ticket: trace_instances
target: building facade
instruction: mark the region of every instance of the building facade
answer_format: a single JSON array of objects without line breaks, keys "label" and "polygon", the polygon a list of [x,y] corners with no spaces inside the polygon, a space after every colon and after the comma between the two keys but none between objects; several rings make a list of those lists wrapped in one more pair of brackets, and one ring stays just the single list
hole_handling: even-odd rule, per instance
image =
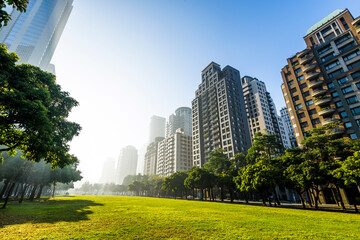
[{"label": "building facade", "polygon": [[121,185],[123,181],[126,176],[131,175],[135,175],[137,170],[138,154],[138,152],[136,148],[132,146],[127,146],[123,148],[122,148],[119,155],[116,174],[116,183]]},{"label": "building facade", "polygon": [[12,19],[8,24],[8,25],[0,29],[0,42],[6,44],[10,52],[16,52],[20,58],[20,63],[26,63],[38,66],[43,70],[55,73],[54,65],[49,64],[54,53],[56,47],[64,29],[73,7],[73,0],[30,0],[26,12],[22,13],[14,9],[11,14]]},{"label": "building facade", "polygon": [[164,141],[164,137],[156,137],[154,142],[150,143],[147,148],[144,159],[144,175],[156,175],[157,173],[158,155],[158,148],[159,144],[163,139]]},{"label": "building facade", "polygon": [[183,129],[184,133],[189,136],[193,135],[192,134],[192,129],[191,125],[192,121],[191,114],[191,108],[185,107],[181,107],[177,109],[176,108],[175,114],[170,115],[168,123],[166,125],[166,137],[167,137],[176,132],[176,130],[180,128]]},{"label": "building facade", "polygon": [[167,137],[158,144],[157,163],[157,175],[165,176],[169,176],[174,173],[178,171],[189,171],[193,164],[192,157],[192,137],[186,134],[183,130],[179,128],[172,134]]},{"label": "building facade", "polygon": [[193,166],[202,167],[210,158],[209,153],[220,148],[224,149],[227,156],[231,157],[240,152],[246,153],[247,149],[251,147],[251,144],[243,94],[240,77],[240,72],[233,67],[227,66],[221,69],[219,64],[212,62],[202,71],[202,81],[195,93],[195,98],[192,102],[192,125],[193,147]]},{"label": "building facade", "polygon": [[298,147],[298,146],[295,135],[293,129],[292,125],[288,111],[286,107],[283,107],[280,111],[280,116],[282,120],[284,126],[284,130],[289,139],[290,144],[292,148],[294,148]]},{"label": "building facade", "polygon": [[[251,138],[253,139],[256,132],[268,133],[269,134],[274,134],[277,136],[277,140],[285,146],[287,144],[286,140],[286,136],[281,137],[281,132],[279,126],[278,118],[275,106],[269,92],[267,92],[265,83],[261,81],[256,78],[246,76],[242,78],[242,84],[245,103],[247,114],[248,124]],[[285,142],[282,141],[284,137]]]},{"label": "building facade", "polygon": [[360,90],[360,48],[359,41],[360,17],[354,19],[350,12],[346,9],[344,10],[336,10],[309,28],[304,38],[307,48],[297,53],[292,57],[287,59],[288,64],[283,68],[281,73],[283,80],[282,89],[289,114],[297,142],[300,143],[308,135],[310,130],[313,128],[325,125],[329,123],[341,121],[343,126],[333,129],[334,133],[340,136],[347,136],[353,139],[360,137],[360,104],[359,100]]}]

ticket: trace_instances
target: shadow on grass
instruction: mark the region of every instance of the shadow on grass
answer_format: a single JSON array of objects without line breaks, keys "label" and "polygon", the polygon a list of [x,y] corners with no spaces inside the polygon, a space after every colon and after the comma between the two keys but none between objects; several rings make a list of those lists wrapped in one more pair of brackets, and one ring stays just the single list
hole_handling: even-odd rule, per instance
[{"label": "shadow on grass", "polygon": [[89,209],[89,207],[94,206],[103,206],[103,204],[95,203],[94,201],[86,200],[60,200],[52,199],[46,200],[44,199],[40,201],[30,202],[26,202],[20,205],[15,203],[9,204],[7,208],[3,210],[0,210],[0,229],[7,225],[12,225],[28,223],[45,223],[68,222],[76,222],[85,220],[89,220],[88,216],[94,212]]}]

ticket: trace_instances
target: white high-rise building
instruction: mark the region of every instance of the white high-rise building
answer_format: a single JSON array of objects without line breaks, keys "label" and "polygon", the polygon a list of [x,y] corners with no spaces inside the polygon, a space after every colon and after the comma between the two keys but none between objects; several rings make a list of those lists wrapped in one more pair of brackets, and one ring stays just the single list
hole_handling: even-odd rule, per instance
[{"label": "white high-rise building", "polygon": [[283,107],[280,111],[281,117],[284,123],[284,127],[289,137],[290,144],[292,148],[298,147],[297,141],[295,135],[290,118],[288,110],[286,107]]},{"label": "white high-rise building", "polygon": [[180,128],[183,129],[185,135],[191,136],[192,134],[192,128],[191,123],[192,125],[191,112],[191,108],[187,107],[181,107],[177,109],[176,108],[175,114],[173,114],[169,116],[169,120],[166,125],[166,137],[167,137],[176,132],[176,130]]},{"label": "white high-rise building", "polygon": [[174,173],[178,171],[188,171],[193,166],[192,155],[192,137],[184,133],[183,129],[180,128],[163,140],[159,142],[157,149],[157,166],[156,174],[163,176],[169,176]]},{"label": "white high-rise building", "polygon": [[150,120],[149,135],[148,143],[150,143],[154,142],[157,137],[165,137],[165,131],[166,119],[162,117],[157,116],[153,115]]},{"label": "white high-rise building", "polygon": [[12,52],[16,52],[20,59],[19,63],[26,63],[38,66],[43,70],[55,73],[54,65],[50,64],[51,59],[54,53],[56,47],[64,29],[73,7],[73,0],[30,0],[26,10],[27,11],[22,13],[14,9],[11,14],[12,19],[7,26],[0,28],[0,42],[6,44],[9,51]]},{"label": "white high-rise building", "polygon": [[121,149],[116,172],[116,183],[121,185],[123,181],[126,176],[131,175],[136,175],[138,156],[138,152],[136,148],[132,146],[128,146]]}]

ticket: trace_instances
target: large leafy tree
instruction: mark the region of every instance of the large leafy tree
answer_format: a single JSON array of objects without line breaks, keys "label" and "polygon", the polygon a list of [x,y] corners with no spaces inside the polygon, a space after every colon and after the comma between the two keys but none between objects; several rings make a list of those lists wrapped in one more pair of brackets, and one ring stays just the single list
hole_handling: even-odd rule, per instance
[{"label": "large leafy tree", "polygon": [[7,151],[13,154],[16,148],[21,150],[26,159],[38,162],[43,159],[54,167],[58,166],[63,167],[67,165],[75,163],[77,160],[75,156],[69,154],[69,143],[74,137],[78,135],[81,129],[80,125],[76,123],[68,121],[67,118],[72,108],[78,105],[77,101],[69,96],[69,93],[62,91],[60,85],[56,84],[55,77],[53,74],[43,71],[39,68],[34,66],[24,64],[16,65],[18,58],[15,53],[9,53],[4,44],[0,44],[0,146],[0,152]]},{"label": "large leafy tree", "polygon": [[187,189],[184,184],[185,179],[188,177],[188,174],[184,172],[180,171],[178,171],[169,176],[170,177],[165,178],[164,182],[162,183],[164,191],[172,191],[174,194],[175,199],[177,195],[178,194],[182,197],[183,194]]},{"label": "large leafy tree", "polygon": [[9,20],[11,20],[11,17],[9,13],[4,10],[6,7],[6,5],[12,6],[12,7],[21,12],[25,12],[26,10],[27,5],[29,1],[27,0],[0,0],[0,27],[5,26],[6,26]]}]

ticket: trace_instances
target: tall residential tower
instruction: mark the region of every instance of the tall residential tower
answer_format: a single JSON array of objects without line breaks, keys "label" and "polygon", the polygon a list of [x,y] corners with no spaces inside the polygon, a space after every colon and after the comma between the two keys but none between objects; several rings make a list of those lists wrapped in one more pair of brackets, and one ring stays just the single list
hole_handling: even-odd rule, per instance
[{"label": "tall residential tower", "polygon": [[176,132],[176,130],[180,128],[183,129],[184,133],[189,136],[193,135],[192,134],[192,129],[191,125],[192,121],[191,116],[191,108],[185,107],[181,107],[175,110],[175,115],[173,114],[169,116],[169,120],[167,124],[166,125],[166,137],[167,137]]},{"label": "tall residential tower", "polygon": [[22,13],[14,9],[11,14],[12,19],[8,24],[8,25],[0,29],[0,42],[6,44],[10,52],[16,52],[20,58],[20,63],[26,63],[38,66],[42,69],[54,73],[54,66],[50,64],[51,59],[72,10],[73,6],[72,7],[73,0],[30,0],[26,10],[27,11]]},{"label": "tall residential tower", "polygon": [[212,62],[202,71],[202,81],[195,93],[195,98],[192,103],[193,165],[201,168],[209,159],[209,153],[220,148],[224,149],[227,156],[231,157],[240,152],[245,152],[250,148],[251,144],[243,94],[240,78],[240,72],[233,67],[227,66],[221,69],[219,64]]}]

